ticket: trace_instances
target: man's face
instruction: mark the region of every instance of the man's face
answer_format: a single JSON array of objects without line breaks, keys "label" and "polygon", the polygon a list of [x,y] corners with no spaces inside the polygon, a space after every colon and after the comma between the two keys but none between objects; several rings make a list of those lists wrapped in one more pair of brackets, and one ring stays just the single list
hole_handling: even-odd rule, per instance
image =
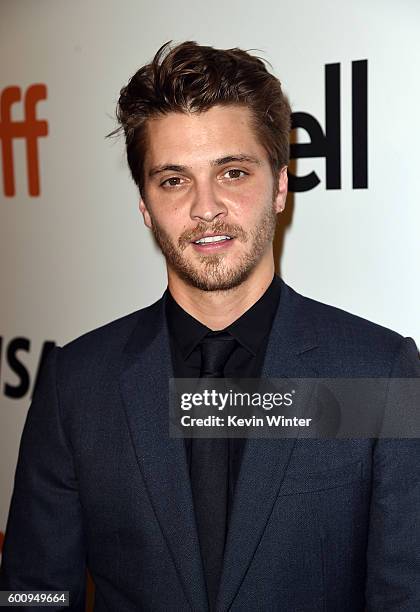
[{"label": "man's face", "polygon": [[151,228],[167,262],[169,276],[176,275],[190,285],[205,291],[226,290],[239,285],[258,267],[272,258],[272,247],[277,213],[283,210],[287,191],[287,177],[286,166],[281,170],[277,185],[275,185],[268,155],[258,140],[251,123],[250,109],[231,105],[214,107],[202,113],[173,113],[148,121],[148,147],[144,166],[145,176],[143,197],[139,205],[146,225]]}]

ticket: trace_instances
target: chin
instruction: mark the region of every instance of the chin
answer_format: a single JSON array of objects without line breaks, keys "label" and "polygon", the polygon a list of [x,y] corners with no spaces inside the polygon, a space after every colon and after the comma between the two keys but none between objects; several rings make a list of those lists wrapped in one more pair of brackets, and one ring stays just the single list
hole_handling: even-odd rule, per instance
[{"label": "chin", "polygon": [[192,266],[187,266],[179,268],[175,268],[175,272],[189,285],[206,292],[228,291],[237,287],[243,283],[250,275],[255,266],[241,266],[234,268],[228,268],[218,269],[206,262],[205,268],[198,269]]}]

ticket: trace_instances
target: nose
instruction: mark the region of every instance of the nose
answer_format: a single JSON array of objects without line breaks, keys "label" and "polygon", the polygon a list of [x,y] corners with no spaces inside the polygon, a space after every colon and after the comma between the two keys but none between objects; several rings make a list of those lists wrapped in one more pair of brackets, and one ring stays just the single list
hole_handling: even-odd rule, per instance
[{"label": "nose", "polygon": [[190,211],[192,221],[203,220],[207,222],[211,222],[215,219],[219,219],[223,217],[227,214],[227,207],[220,192],[214,184],[209,180],[203,180],[196,183],[193,200]]}]

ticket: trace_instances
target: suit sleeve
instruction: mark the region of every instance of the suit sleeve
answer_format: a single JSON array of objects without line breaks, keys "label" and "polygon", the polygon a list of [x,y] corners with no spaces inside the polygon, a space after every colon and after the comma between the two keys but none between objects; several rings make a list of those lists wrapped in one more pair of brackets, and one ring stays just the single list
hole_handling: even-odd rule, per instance
[{"label": "suit sleeve", "polygon": [[[420,440],[416,438],[397,439],[385,438],[376,440],[374,455],[373,480],[367,562],[367,579],[366,602],[368,612],[415,612],[420,610]],[[403,340],[395,360],[391,378],[420,378],[420,363],[418,354],[414,341],[408,338]]]},{"label": "suit sleeve", "polygon": [[56,378],[57,364],[60,348],[54,348],[48,356],[30,407],[23,431],[15,477],[14,488],[6,530],[0,576],[0,590],[49,590],[70,591],[70,608],[55,607],[48,610],[69,610],[82,612],[85,606],[86,556],[77,478],[75,473],[72,450],[61,425],[59,396]]}]

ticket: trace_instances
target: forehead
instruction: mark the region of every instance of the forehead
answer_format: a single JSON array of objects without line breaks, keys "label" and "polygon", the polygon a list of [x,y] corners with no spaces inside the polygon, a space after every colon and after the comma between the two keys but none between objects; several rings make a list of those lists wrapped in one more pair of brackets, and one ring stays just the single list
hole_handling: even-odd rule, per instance
[{"label": "forehead", "polygon": [[264,147],[259,142],[253,124],[251,110],[242,106],[231,105],[227,106],[215,106],[206,111],[189,113],[174,112],[149,120],[147,126],[147,148],[145,165],[149,166],[158,163],[208,163],[209,160],[219,158],[227,154],[239,153],[251,155],[263,159],[267,157]]}]

